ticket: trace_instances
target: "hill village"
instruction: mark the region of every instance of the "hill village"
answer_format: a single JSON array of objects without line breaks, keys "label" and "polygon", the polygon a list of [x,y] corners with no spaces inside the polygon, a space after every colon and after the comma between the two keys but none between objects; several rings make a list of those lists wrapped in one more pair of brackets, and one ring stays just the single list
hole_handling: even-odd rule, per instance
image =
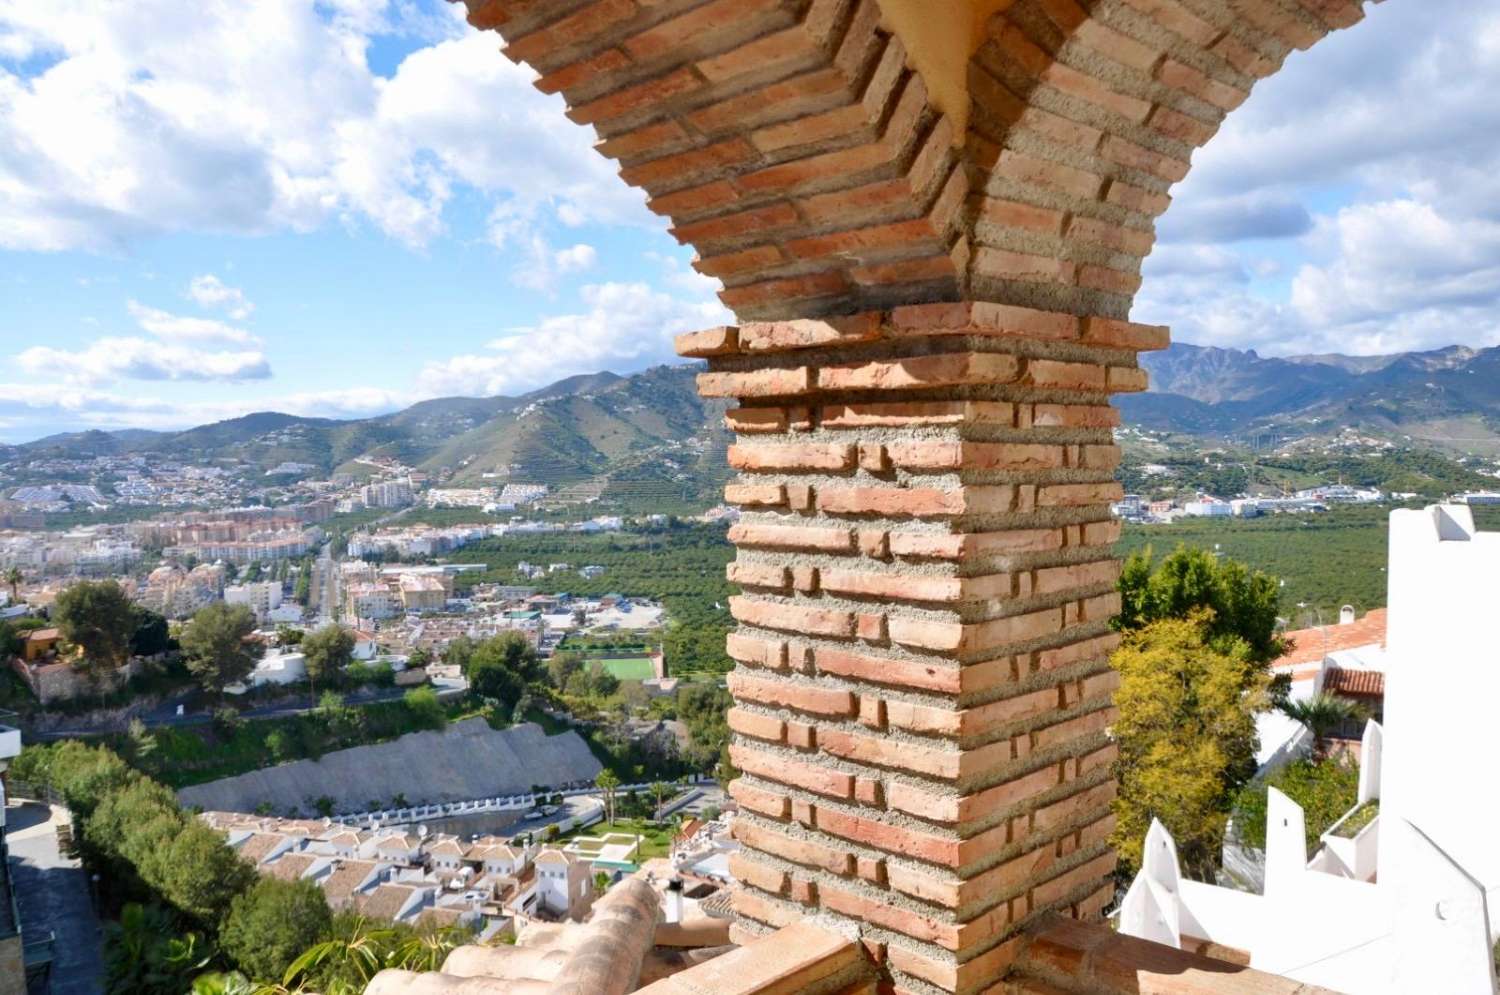
[{"label": "hill village", "polygon": [[[548,502],[548,487],[518,483],[444,488],[399,463],[361,479],[310,479],[310,466],[285,464],[265,474],[280,504],[226,505],[249,495],[189,466],[104,462],[117,474],[112,488],[81,484],[29,484],[7,494],[0,534],[0,618],[10,634],[10,676],[32,700],[22,721],[49,740],[60,715],[72,715],[70,730],[151,736],[151,726],[193,722],[195,708],[217,726],[297,711],[337,723],[362,705],[410,701],[414,693],[430,693],[439,707],[475,700],[474,671],[461,657],[497,638],[515,640],[544,664],[584,653],[551,702],[506,700],[500,726],[465,716],[441,731],[392,730],[404,735],[297,759],[295,754],[257,759],[250,770],[187,786],[177,792],[256,874],[281,881],[312,882],[333,908],[420,929],[459,928],[482,944],[514,938],[536,922],[584,922],[616,882],[647,879],[676,918],[728,923],[735,800],[728,798],[710,777],[717,772],[717,739],[706,758],[675,767],[678,776],[666,782],[607,773],[579,734],[596,737],[598,718],[569,713],[592,676],[610,691],[624,683],[633,689],[622,706],[616,734],[657,756],[705,757],[673,707],[680,683],[663,651],[662,630],[672,622],[654,591],[624,590],[589,597],[566,592],[576,584],[608,583],[608,569],[585,558],[522,560],[496,581],[483,561],[452,559],[474,545],[535,537],[604,536],[666,527],[666,515],[580,517]],[[1271,669],[1288,683],[1290,701],[1336,696],[1379,719],[1384,701],[1385,611],[1345,610],[1338,624],[1287,634],[1288,654]],[[69,641],[57,623],[59,600],[78,583],[114,582],[138,614],[159,619],[168,637],[104,671],[83,665],[86,649]],[[1283,496],[1145,498],[1127,493],[1111,510],[1129,523],[1310,514],[1413,497],[1334,483]],[[182,650],[173,644],[212,605],[242,609],[254,661],[207,696],[162,684]],[[1307,754],[1309,728],[1277,711],[1258,720],[1262,777]],[[115,524],[46,529],[47,516],[104,515],[113,508],[170,504],[174,509]],[[347,637],[338,675],[308,664],[310,634],[337,630]],[[1325,734],[1358,753],[1362,727],[1352,719]],[[1257,852],[1225,849],[1260,886],[1262,857]],[[733,507],[713,508],[702,517],[710,528],[734,523]],[[319,680],[347,702],[316,701]],[[1484,492],[1457,496],[1475,506],[1500,500]],[[1165,467],[1143,467],[1147,477],[1170,477]],[[616,823],[616,806],[623,806],[635,819]]]},{"label": "hill village", "polygon": [[[1451,326],[1478,337],[1496,301],[1480,238],[1447,238],[1482,215],[1484,157],[1442,130],[1477,113],[1431,64],[1487,85],[1497,26],[1449,3],[1433,21],[1463,26],[1440,48],[1409,22],[1308,75],[1303,51],[1400,5],[1357,0],[982,0],[945,7],[906,0],[453,0],[431,25],[424,4],[317,4],[265,27],[197,6],[172,13],[274,61],[246,61],[203,30],[166,35],[167,21],[70,13],[67,33],[0,13],[1,124],[23,135],[20,171],[1,161],[21,321],[33,321],[31,287],[121,285],[144,337],[77,339],[58,300],[56,343],[29,342],[15,357],[18,425],[173,424],[174,411],[241,411],[249,390],[303,390],[283,361],[293,325],[266,292],[296,264],[316,345],[295,376],[320,373],[358,321],[373,354],[391,344],[371,310],[411,304],[375,285],[387,239],[427,255],[434,287],[484,272],[487,292],[420,316],[427,335],[456,340],[399,385],[375,362],[339,411],[378,411],[353,397],[429,397],[403,410],[344,420],[259,412],[188,430],[71,431],[0,449],[0,995],[1306,995],[1500,992],[1498,805],[1466,775],[1493,754],[1500,501],[1495,348],[1427,348]],[[682,365],[574,376],[521,396],[550,350],[644,362],[669,324]],[[193,264],[239,241],[219,276],[190,278],[191,318],[150,307],[191,237]],[[1306,113],[1264,81],[1287,65],[1284,88],[1312,108],[1366,67],[1402,97]],[[600,197],[624,182],[677,244],[666,256]],[[324,236],[365,288],[333,316],[322,287],[352,286],[303,247]],[[463,310],[512,323],[478,355],[455,355]],[[1267,353],[1172,344],[1167,319],[1213,341],[1242,334]],[[121,155],[146,124],[161,183]],[[81,246],[115,248],[139,274],[74,259]],[[608,161],[600,182],[563,164],[589,145]],[[455,237],[476,204],[487,210],[485,245]],[[551,104],[517,100],[506,58]],[[44,252],[81,272],[47,277],[25,254]],[[477,121],[525,160],[506,160],[477,135]],[[241,250],[270,234],[285,262]],[[587,133],[541,130],[562,113]]]}]

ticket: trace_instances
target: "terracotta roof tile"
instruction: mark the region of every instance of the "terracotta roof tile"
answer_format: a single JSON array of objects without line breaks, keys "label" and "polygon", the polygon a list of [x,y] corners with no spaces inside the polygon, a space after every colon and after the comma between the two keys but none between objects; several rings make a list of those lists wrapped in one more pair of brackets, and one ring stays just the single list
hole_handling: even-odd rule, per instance
[{"label": "terracotta roof tile", "polygon": [[262,873],[287,881],[293,881],[299,879],[318,859],[315,855],[296,853],[286,853],[261,868]]},{"label": "terracotta roof tile", "polygon": [[1319,662],[1329,653],[1371,645],[1384,645],[1386,637],[1387,609],[1373,609],[1355,622],[1343,625],[1331,625],[1287,632],[1282,636],[1293,644],[1291,650],[1271,662],[1272,669],[1288,669],[1296,666]]},{"label": "terracotta roof tile", "polygon": [[1384,696],[1384,674],[1380,671],[1352,670],[1335,667],[1330,667],[1325,676],[1324,687],[1327,691],[1351,695]]},{"label": "terracotta roof tile", "polygon": [[253,865],[259,865],[273,850],[287,842],[287,838],[281,834],[257,832],[245,840],[237,851],[240,857]]},{"label": "terracotta roof tile", "polygon": [[355,909],[362,915],[375,919],[393,921],[401,910],[419,889],[411,886],[387,883],[379,886],[368,893],[355,899]]}]

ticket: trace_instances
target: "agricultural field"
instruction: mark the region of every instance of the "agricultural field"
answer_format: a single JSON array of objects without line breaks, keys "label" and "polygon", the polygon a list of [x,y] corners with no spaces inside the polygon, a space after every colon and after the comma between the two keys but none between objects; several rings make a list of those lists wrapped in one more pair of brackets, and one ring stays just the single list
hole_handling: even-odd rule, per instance
[{"label": "agricultural field", "polygon": [[[1361,613],[1386,604],[1386,570],[1390,505],[1368,507],[1347,507],[1310,515],[1274,515],[1250,520],[1190,519],[1167,525],[1128,525],[1117,552],[1123,557],[1148,545],[1159,558],[1181,545],[1204,547],[1278,577],[1283,581],[1281,611],[1293,628],[1316,624],[1318,618],[1337,617],[1339,607],[1349,603]],[[1481,529],[1500,529],[1500,509],[1476,508],[1476,519]]]}]

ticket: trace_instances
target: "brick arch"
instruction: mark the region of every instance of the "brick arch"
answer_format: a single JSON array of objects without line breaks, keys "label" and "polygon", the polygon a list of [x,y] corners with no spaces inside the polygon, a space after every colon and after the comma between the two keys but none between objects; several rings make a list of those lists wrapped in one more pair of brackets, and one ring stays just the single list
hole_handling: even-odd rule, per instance
[{"label": "brick arch", "polygon": [[507,55],[538,70],[537,88],[566,97],[569,118],[597,130],[598,152],[618,162],[622,179],[647,191],[650,209],[668,219],[675,238],[696,248],[695,268],[724,282],[723,302],[745,320],[848,313],[898,304],[981,299],[1077,314],[1125,318],[1172,184],[1186,177],[1191,154],[1288,54],[1363,16],[1359,0],[943,0],[994,13],[972,39],[967,80],[969,106],[944,114],[923,77],[924,51],[908,51],[888,6],[913,0],[465,0],[473,26],[500,31]]},{"label": "brick arch", "polygon": [[538,70],[537,88],[565,95],[571,120],[596,128],[599,152],[619,162],[621,178],[647,191],[649,208],[669,220],[673,236],[698,250],[695,268],[724,282],[723,302],[743,318],[848,312],[875,304],[957,299],[966,261],[963,212],[967,190],[950,119],[933,108],[920,72],[910,68],[902,41],[882,27],[878,0],[466,0],[472,25],[498,29],[506,39],[505,54]]},{"label": "brick arch", "polygon": [[992,18],[969,68],[974,108],[964,147],[974,193],[971,199],[972,249],[968,285],[973,296],[1081,314],[1125,318],[1140,281],[1140,263],[1153,246],[1155,221],[1170,205],[1170,187],[1187,176],[1193,152],[1214,136],[1227,113],[1242,104],[1256,81],[1277,71],[1291,51],[1310,47],[1332,30],[1353,25],[1364,16],[1360,0],[1044,0],[1021,0]]},{"label": "brick arch", "polygon": [[[816,911],[857,922],[897,993],[998,993],[1027,932],[1053,915],[1093,918],[1113,900],[1113,670],[1118,482],[1112,393],[1145,389],[1138,351],[1166,347],[1168,330],[1125,321],[1171,188],[1232,108],[1291,52],[1361,18],[1357,0],[466,0],[473,24],[500,29],[511,55],[537,67],[541,89],[565,94],[572,119],[595,126],[604,152],[699,253],[696,267],[725,281],[724,299],[743,323],[681,336],[679,353],[708,360],[699,391],[736,400],[726,503],[738,506],[731,638],[735,781],[739,936],[766,931]],[[926,31],[911,19],[941,5],[982,12],[954,31]]]}]

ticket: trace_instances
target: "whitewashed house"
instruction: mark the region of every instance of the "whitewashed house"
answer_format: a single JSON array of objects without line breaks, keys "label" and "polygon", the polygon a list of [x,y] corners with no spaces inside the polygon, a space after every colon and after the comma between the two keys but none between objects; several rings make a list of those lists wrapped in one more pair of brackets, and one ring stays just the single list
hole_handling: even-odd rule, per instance
[{"label": "whitewashed house", "polygon": [[1121,905],[1120,931],[1175,947],[1196,947],[1206,942],[1244,952],[1253,968],[1352,994],[1428,992],[1456,995],[1492,995],[1496,989],[1492,948],[1500,925],[1489,910],[1500,884],[1500,800],[1485,778],[1495,758],[1494,716],[1500,682],[1500,533],[1478,533],[1468,507],[1448,505],[1391,514],[1388,629],[1385,659],[1385,723],[1369,722],[1361,744],[1358,801],[1308,855],[1301,807],[1272,788],[1268,805],[1265,881],[1261,895],[1182,879],[1172,839],[1158,822],[1148,835],[1142,867]]}]

